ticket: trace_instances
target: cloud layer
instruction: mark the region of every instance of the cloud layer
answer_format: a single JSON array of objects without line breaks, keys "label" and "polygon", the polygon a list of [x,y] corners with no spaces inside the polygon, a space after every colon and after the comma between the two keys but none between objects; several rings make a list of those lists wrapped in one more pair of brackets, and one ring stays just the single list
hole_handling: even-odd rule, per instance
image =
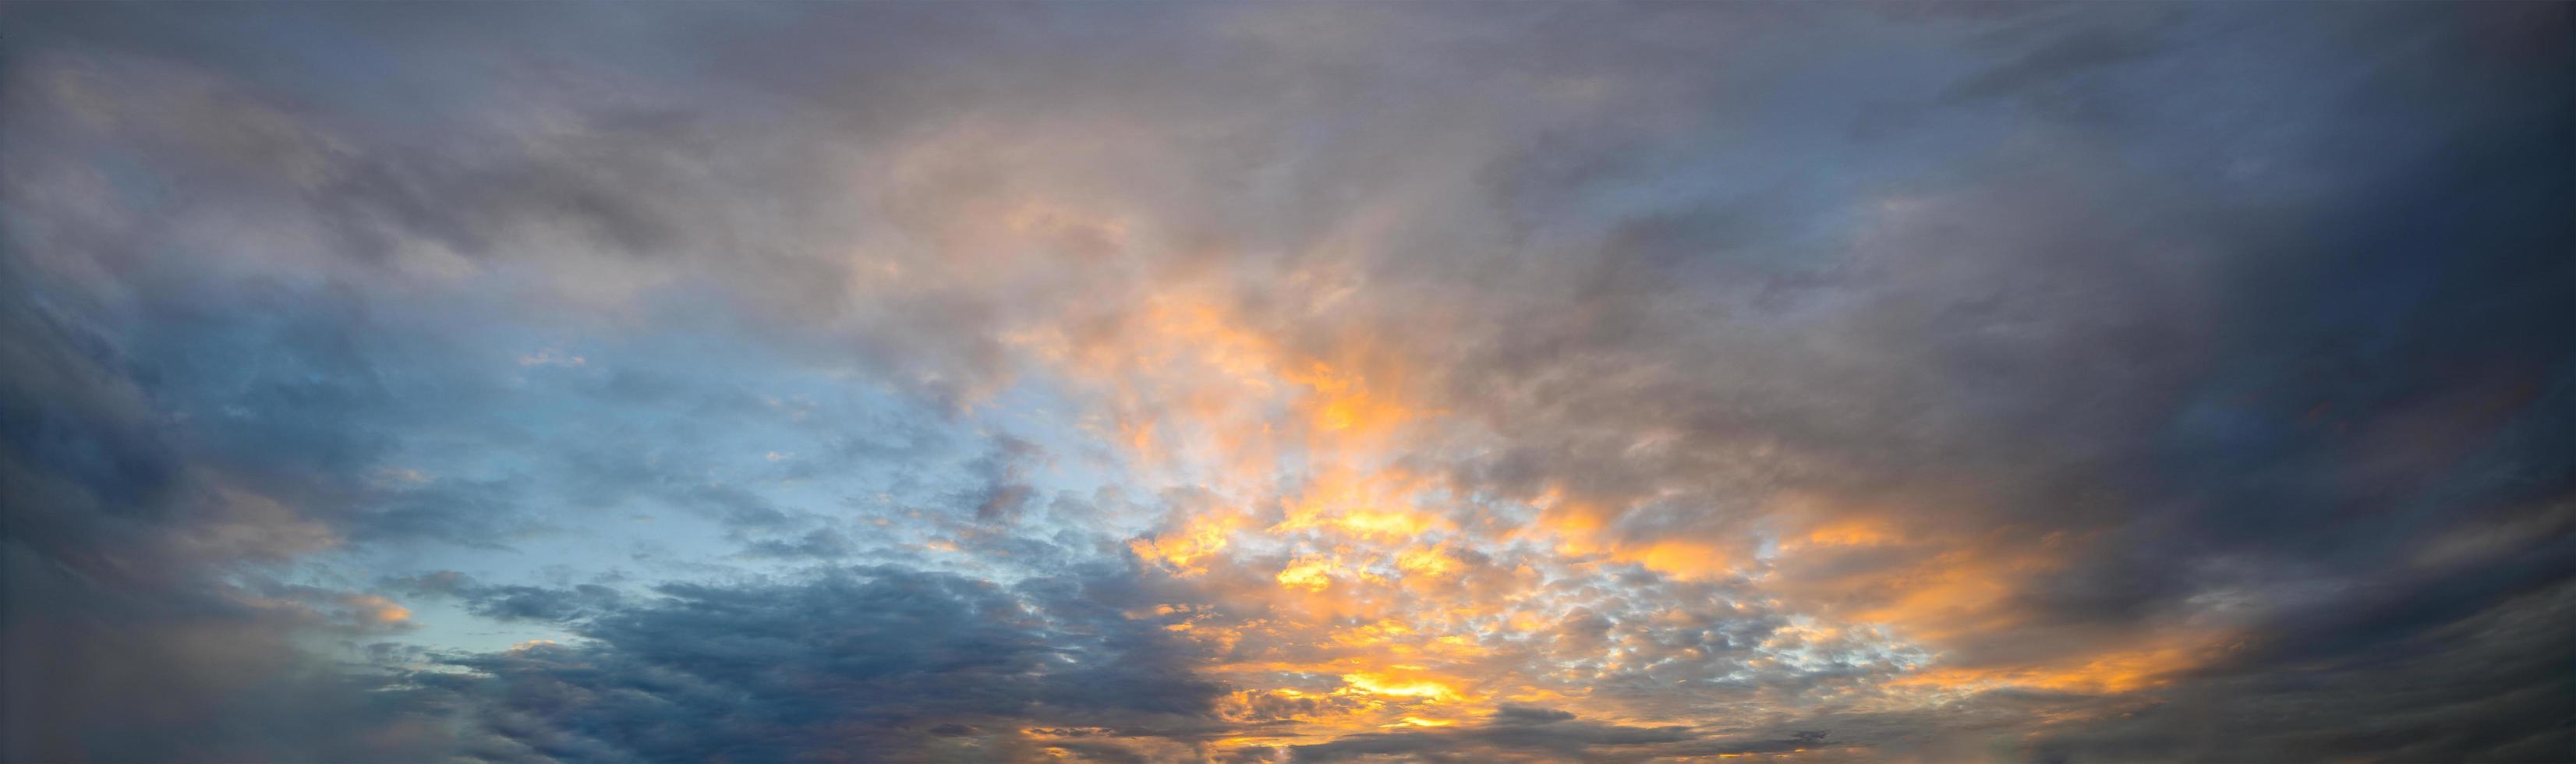
[{"label": "cloud layer", "polygon": [[2576,755],[2576,470],[2575,56],[2563,5],[1510,5],[1143,5],[495,6],[7,6],[0,44],[0,486],[7,496],[5,758],[35,760],[1433,760],[2562,760]]}]

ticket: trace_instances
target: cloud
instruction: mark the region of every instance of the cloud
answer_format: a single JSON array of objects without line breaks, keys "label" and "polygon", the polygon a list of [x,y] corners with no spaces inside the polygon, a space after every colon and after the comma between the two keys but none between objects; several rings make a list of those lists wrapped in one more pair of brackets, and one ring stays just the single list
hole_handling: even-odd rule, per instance
[{"label": "cloud", "polygon": [[1393,756],[1422,761],[1467,761],[1642,760],[1670,756],[1709,756],[1802,751],[1811,744],[1821,748],[1827,733],[1802,732],[1776,740],[1755,741],[1710,739],[1681,726],[1644,727],[1580,721],[1571,713],[1555,709],[1504,706],[1481,723],[1448,729],[1350,735],[1330,742],[1291,749],[1295,761],[1335,761],[1378,756]]},{"label": "cloud", "polygon": [[2559,319],[2573,300],[2569,95],[2563,7],[2519,4],[2081,8],[1681,6],[1066,8],[975,4],[733,8],[11,7],[0,102],[0,485],[7,488],[8,759],[294,759],[1611,759],[1769,753],[1825,759],[2554,759],[2567,750],[2565,659],[2576,340]]},{"label": "cloud", "polygon": [[733,586],[669,585],[651,600],[603,610],[574,629],[586,642],[447,658],[470,674],[418,673],[411,680],[459,697],[491,736],[470,754],[496,758],[611,759],[873,760],[1027,755],[1051,736],[1032,727],[1079,729],[1100,752],[1121,751],[1132,738],[1198,741],[1217,731],[1210,714],[1221,687],[1193,676],[1184,650],[1167,642],[1160,630],[1099,611],[1076,590],[1010,589],[951,575],[877,567],[837,572],[806,582]]}]

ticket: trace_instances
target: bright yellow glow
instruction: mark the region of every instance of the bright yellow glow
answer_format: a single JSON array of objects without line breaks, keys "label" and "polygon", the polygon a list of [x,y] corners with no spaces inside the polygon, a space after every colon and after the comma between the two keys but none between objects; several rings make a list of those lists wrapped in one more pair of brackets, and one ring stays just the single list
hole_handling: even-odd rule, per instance
[{"label": "bright yellow glow", "polygon": [[1335,568],[1329,559],[1305,558],[1293,563],[1274,577],[1282,586],[1318,591],[1329,588],[1334,580],[1332,573]]},{"label": "bright yellow glow", "polygon": [[1418,698],[1431,701],[1452,702],[1460,699],[1459,693],[1448,685],[1439,682],[1421,679],[1406,680],[1390,678],[1383,674],[1363,672],[1342,675],[1342,680],[1351,690],[1372,695]]},{"label": "bright yellow glow", "polygon": [[1157,538],[1129,541],[1130,550],[1142,558],[1161,561],[1187,571],[1199,570],[1197,562],[1225,549],[1236,526],[1235,519],[1229,515],[1203,515],[1190,519],[1186,529]]}]

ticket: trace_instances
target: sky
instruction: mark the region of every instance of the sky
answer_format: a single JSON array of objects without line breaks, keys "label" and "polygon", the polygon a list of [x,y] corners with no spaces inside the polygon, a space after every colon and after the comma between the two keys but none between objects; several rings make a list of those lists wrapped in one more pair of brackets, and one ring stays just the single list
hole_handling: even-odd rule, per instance
[{"label": "sky", "polygon": [[2576,10],[2552,3],[387,3],[28,4],[0,4],[0,758],[12,761],[1427,761],[2561,761],[2576,759]]}]

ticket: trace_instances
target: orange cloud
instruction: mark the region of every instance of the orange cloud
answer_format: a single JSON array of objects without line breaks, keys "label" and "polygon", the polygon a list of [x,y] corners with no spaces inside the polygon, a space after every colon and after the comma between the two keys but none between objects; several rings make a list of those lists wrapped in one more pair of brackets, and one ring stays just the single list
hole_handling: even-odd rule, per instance
[{"label": "orange cloud", "polygon": [[[2015,543],[2025,534],[1991,529],[1925,532],[1906,520],[1919,497],[1858,502],[1784,493],[1692,527],[1645,534],[1619,528],[1638,501],[1551,487],[1509,515],[1458,508],[1442,475],[1414,459],[1471,428],[1450,419],[1438,402],[1406,399],[1404,363],[1375,353],[1366,337],[1307,337],[1304,345],[1270,335],[1211,291],[1173,288],[1090,330],[1036,329],[1013,340],[1102,398],[1111,415],[1099,431],[1142,474],[1215,497],[1128,546],[1135,555],[1193,578],[1231,603],[1226,610],[1169,615],[1164,630],[1229,657],[1199,669],[1244,689],[1237,713],[1298,725],[1312,734],[1453,725],[1453,715],[1420,713],[1421,707],[1484,703],[1483,686],[1514,702],[1583,707],[1586,719],[1646,719],[1588,692],[1601,675],[1666,670],[1634,628],[1696,629],[1678,609],[1596,636],[1554,637],[1593,594],[1550,586],[1620,565],[1638,565],[1678,582],[1751,587],[1737,596],[1799,609],[1814,625],[1766,651],[1806,645],[1871,645],[1935,656],[1958,640],[2020,627],[2019,593],[2066,561],[2062,545]],[[1986,686],[2018,686],[2082,692],[2132,692],[2195,660],[2197,645],[2158,643],[2051,656],[2011,666],[1932,663],[1889,675],[1881,689],[1900,699]],[[1478,561],[1508,547],[1528,556],[1506,567]],[[1245,744],[1285,744],[1295,736],[1249,736]]]}]

